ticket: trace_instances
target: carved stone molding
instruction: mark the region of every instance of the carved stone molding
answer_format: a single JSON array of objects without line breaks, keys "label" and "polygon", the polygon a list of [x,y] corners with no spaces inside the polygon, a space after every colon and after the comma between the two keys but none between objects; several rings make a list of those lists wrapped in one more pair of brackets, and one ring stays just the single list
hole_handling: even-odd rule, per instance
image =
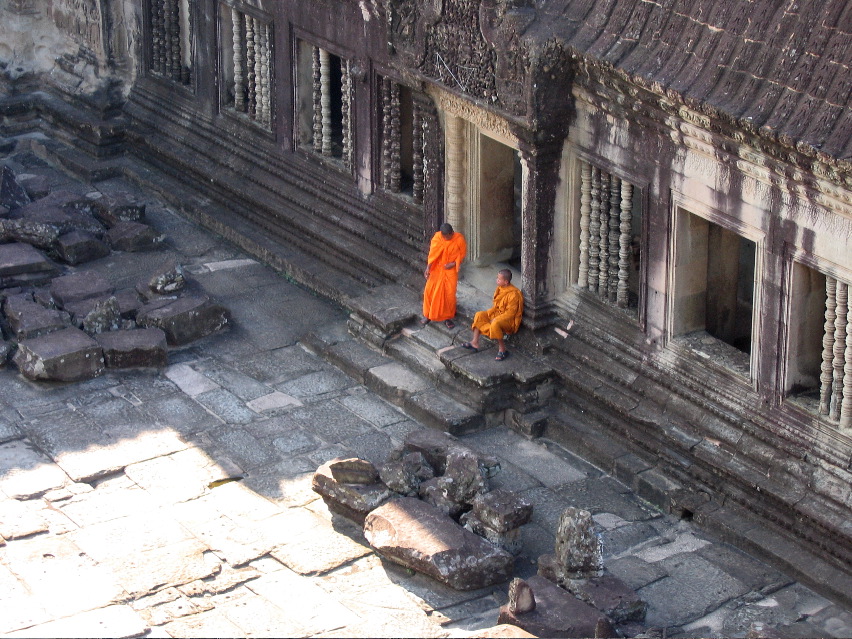
[{"label": "carved stone molding", "polygon": [[508,121],[496,114],[486,110],[441,89],[433,86],[428,91],[443,112],[459,117],[473,124],[480,130],[492,133],[507,140],[511,145],[515,146],[519,145],[519,138],[513,131]]}]

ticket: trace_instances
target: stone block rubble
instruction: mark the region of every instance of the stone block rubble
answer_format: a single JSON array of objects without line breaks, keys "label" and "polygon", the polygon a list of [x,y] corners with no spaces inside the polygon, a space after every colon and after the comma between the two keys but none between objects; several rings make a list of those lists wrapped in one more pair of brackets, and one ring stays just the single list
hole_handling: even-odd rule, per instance
[{"label": "stone block rubble", "polygon": [[200,290],[190,290],[181,265],[172,260],[157,267],[134,288],[117,289],[102,275],[93,271],[74,270],[76,266],[108,256],[113,250],[138,251],[155,249],[164,237],[145,222],[145,206],[126,193],[107,195],[96,192],[84,195],[62,190],[51,191],[48,179],[19,181],[10,167],[4,164],[0,186],[0,342],[0,366],[11,358],[22,374],[30,380],[73,382],[100,375],[106,368],[164,367],[168,362],[168,346],[181,346],[226,328],[231,321],[229,311]]}]

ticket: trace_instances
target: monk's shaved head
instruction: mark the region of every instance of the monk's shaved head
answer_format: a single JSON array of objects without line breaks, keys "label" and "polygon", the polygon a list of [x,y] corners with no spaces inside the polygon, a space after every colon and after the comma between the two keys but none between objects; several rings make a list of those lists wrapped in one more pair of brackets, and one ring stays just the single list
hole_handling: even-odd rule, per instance
[{"label": "monk's shaved head", "polygon": [[445,236],[452,236],[454,232],[452,225],[448,223],[443,223],[440,227],[440,232]]},{"label": "monk's shaved head", "polygon": [[512,279],[512,272],[508,269],[501,269],[498,273],[507,283],[511,283]]}]

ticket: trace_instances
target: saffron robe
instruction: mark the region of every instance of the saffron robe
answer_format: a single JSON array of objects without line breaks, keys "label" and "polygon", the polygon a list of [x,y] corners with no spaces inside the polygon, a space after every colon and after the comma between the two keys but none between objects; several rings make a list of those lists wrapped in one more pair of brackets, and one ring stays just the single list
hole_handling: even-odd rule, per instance
[{"label": "saffron robe", "polygon": [[[432,238],[427,262],[429,270],[429,274],[425,287],[423,305],[423,317],[433,321],[442,321],[453,318],[456,313],[456,294],[459,269],[466,254],[466,241],[461,233],[455,232],[449,240],[445,239],[441,233],[437,232]],[[447,270],[444,265],[455,262],[455,266]]]},{"label": "saffron robe", "polygon": [[490,339],[502,339],[506,335],[516,333],[520,327],[523,311],[523,296],[520,290],[513,285],[509,284],[503,287],[497,286],[493,298],[493,306],[489,310],[476,312],[471,329],[479,329],[482,334]]}]

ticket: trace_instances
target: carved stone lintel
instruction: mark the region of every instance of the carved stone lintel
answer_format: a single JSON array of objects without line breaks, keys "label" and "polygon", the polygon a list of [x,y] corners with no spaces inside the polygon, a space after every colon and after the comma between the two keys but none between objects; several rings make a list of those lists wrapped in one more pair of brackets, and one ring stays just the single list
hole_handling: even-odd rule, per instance
[{"label": "carved stone lintel", "polygon": [[472,103],[447,92],[434,86],[428,90],[437,103],[439,108],[446,113],[458,116],[476,125],[479,129],[488,131],[506,139],[513,145],[519,145],[519,138],[512,129],[508,121],[498,115],[476,106]]}]

